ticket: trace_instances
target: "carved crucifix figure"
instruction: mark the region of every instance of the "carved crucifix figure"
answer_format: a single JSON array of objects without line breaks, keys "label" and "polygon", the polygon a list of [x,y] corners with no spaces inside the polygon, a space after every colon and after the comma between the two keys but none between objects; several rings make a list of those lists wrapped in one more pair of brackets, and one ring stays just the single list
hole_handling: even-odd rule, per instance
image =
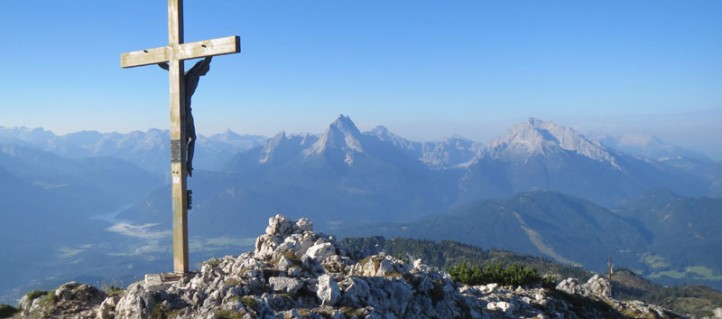
[{"label": "carved crucifix figure", "polygon": [[[186,140],[187,151],[186,162],[186,170],[189,177],[192,176],[192,163],[193,159],[195,142],[197,138],[195,131],[194,119],[192,114],[191,101],[193,95],[198,85],[201,76],[204,76],[209,71],[212,58],[210,55],[203,60],[198,62],[189,70],[185,74],[184,78],[185,100],[185,118]],[[157,64],[163,69],[168,70],[170,66],[165,62]]]},{"label": "carved crucifix figure", "polygon": [[183,0],[168,0],[168,29],[169,41],[168,46],[125,53],[121,54],[121,67],[125,68],[156,64],[167,63],[170,81],[170,128],[172,196],[173,222],[173,239],[174,271],[180,275],[189,272],[188,263],[187,213],[189,200],[186,180],[188,173],[187,167],[190,147],[188,141],[189,133],[195,141],[195,129],[188,130],[188,124],[193,125],[189,110],[190,104],[191,87],[185,84],[186,78],[184,74],[184,60],[236,53],[240,52],[240,40],[238,36],[234,36],[188,43],[184,43],[183,30]]}]

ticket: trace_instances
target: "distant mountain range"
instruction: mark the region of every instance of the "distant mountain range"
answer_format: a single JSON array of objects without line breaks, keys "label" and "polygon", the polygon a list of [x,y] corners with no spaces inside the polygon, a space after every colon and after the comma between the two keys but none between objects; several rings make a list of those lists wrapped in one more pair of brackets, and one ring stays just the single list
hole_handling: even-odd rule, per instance
[{"label": "distant mountain range", "polygon": [[[692,204],[671,215],[692,228],[667,229],[668,225],[656,221],[665,202],[660,199],[634,209],[636,201],[661,189],[684,202],[722,196],[722,164],[652,138],[647,141],[602,136],[588,137],[570,128],[537,119],[518,124],[488,145],[457,136],[434,142],[416,142],[405,139],[380,126],[366,132],[360,131],[349,117],[341,115],[320,134],[279,134],[269,139],[230,132],[199,138],[195,160],[196,171],[188,183],[194,194],[189,230],[198,251],[221,253],[231,244],[237,246],[258,235],[269,215],[280,212],[292,218],[309,217],[319,222],[318,230],[342,232],[363,224],[389,230],[386,234],[455,239],[480,246],[505,248],[596,268],[611,254],[650,276],[688,278],[709,270],[709,279],[722,273],[721,261],[703,254],[710,244],[721,243],[712,226],[721,219],[711,207],[699,216],[715,221],[706,225],[687,220],[707,204]],[[0,128],[0,199],[4,205],[0,235],[0,260],[19,267],[30,258],[44,255],[52,267],[70,274],[73,263],[92,263],[102,275],[102,258],[126,261],[141,270],[158,264],[158,256],[167,256],[168,232],[171,226],[168,175],[168,132],[152,129],[145,132],[117,133],[80,132],[59,136],[41,129]],[[666,235],[669,231],[684,239],[690,229],[702,240],[676,240]],[[46,240],[23,234],[35,226]],[[704,266],[685,272],[684,267]],[[656,215],[646,210],[657,209]]]},{"label": "distant mountain range", "polygon": [[[140,131],[134,131],[127,133],[102,133],[95,131],[81,131],[60,136],[40,128],[31,129],[27,128],[0,128],[0,145],[12,145],[35,149],[55,154],[59,156],[73,158],[96,157],[111,157],[124,160],[144,169],[160,177],[166,177],[169,165],[169,132],[166,130],[150,129],[144,132]],[[217,170],[223,166],[228,159],[239,152],[247,150],[264,143],[266,138],[261,136],[253,135],[240,135],[228,130],[225,132],[208,136],[199,135],[196,151],[196,158],[195,165],[198,169]]]},{"label": "distant mountain range", "polygon": [[[200,172],[191,180],[199,220],[195,224],[200,233],[228,233],[221,222],[244,220],[249,230],[259,227],[264,221],[265,212],[281,211],[329,221],[329,226],[350,222],[403,221],[445,211],[453,206],[481,199],[504,198],[518,193],[539,190],[555,191],[588,199],[607,207],[613,207],[653,190],[666,189],[684,196],[719,196],[722,192],[722,165],[708,160],[678,156],[675,160],[646,158],[625,153],[588,138],[572,129],[535,119],[516,125],[504,136],[494,141],[488,146],[457,137],[438,142],[413,142],[402,138],[381,127],[362,133],[347,116],[341,116],[321,134],[279,134],[267,140],[265,144],[233,156],[221,170],[216,172]],[[154,205],[136,206],[123,214],[127,219],[158,223],[165,221],[169,203],[165,195],[145,199]]]},{"label": "distant mountain range", "polygon": [[[476,199],[508,196],[519,192],[541,189],[558,191],[584,197],[606,205],[616,205],[652,189],[669,189],[679,194],[694,196],[721,196],[722,165],[694,157],[685,157],[683,151],[674,156],[670,150],[665,157],[651,158],[628,154],[588,138],[572,129],[535,119],[514,126],[502,137],[495,140],[488,146],[458,137],[453,137],[443,141],[422,143],[405,140],[380,126],[366,133],[360,132],[348,117],[341,116],[321,135],[292,135],[280,134],[271,139],[263,146],[238,155],[227,164],[224,170],[234,172],[265,171],[264,181],[274,174],[289,182],[289,176],[305,174],[309,176],[297,176],[299,182],[306,184],[307,179],[320,180],[309,168],[318,167],[325,169],[333,168],[343,179],[330,179],[335,183],[356,183],[354,188],[380,192],[384,187],[368,185],[350,176],[366,168],[372,169],[373,175],[384,176],[383,185],[393,185],[388,179],[405,170],[430,182],[448,181],[456,185],[442,185],[446,196],[453,204]],[[414,188],[418,188],[420,182],[414,181]]]}]

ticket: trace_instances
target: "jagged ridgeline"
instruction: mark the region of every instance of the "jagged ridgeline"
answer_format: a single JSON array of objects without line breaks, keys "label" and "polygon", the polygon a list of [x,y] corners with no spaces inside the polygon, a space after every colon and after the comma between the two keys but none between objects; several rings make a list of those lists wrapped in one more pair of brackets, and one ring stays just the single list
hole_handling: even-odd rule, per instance
[{"label": "jagged ridgeline", "polygon": [[676,314],[663,308],[636,301],[612,299],[610,282],[599,276],[593,276],[585,283],[573,278],[564,279],[555,289],[533,285],[521,287],[492,284],[469,286],[454,282],[448,274],[425,264],[420,259],[412,260],[379,252],[356,250],[335,240],[333,236],[314,232],[312,223],[306,219],[294,221],[279,215],[271,218],[264,234],[257,238],[254,251],[205,261],[200,270],[177,281],[164,282],[151,275],[121,291],[114,289],[104,292],[84,284],[68,283],[53,291],[28,293],[20,302],[17,318],[340,318],[612,318],[681,318]]}]

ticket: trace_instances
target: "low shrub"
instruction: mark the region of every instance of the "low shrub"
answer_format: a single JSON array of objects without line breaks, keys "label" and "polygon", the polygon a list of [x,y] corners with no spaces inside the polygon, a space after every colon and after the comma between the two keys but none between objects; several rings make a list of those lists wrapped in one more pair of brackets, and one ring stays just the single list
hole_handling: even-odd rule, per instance
[{"label": "low shrub", "polygon": [[36,299],[42,296],[44,296],[49,292],[47,291],[38,290],[34,290],[26,294],[27,297],[29,301],[35,300]]},{"label": "low shrub", "polygon": [[125,292],[125,289],[111,285],[110,286],[106,286],[102,287],[102,291],[105,292],[108,297],[115,296],[123,296]]},{"label": "low shrub", "polygon": [[524,286],[541,285],[545,287],[554,286],[554,279],[549,277],[542,277],[535,268],[521,266],[513,263],[507,266],[500,262],[491,263],[484,266],[476,265],[471,266],[465,262],[451,266],[448,271],[454,281],[464,284],[471,285],[481,285],[495,283],[506,286]]},{"label": "low shrub", "polygon": [[221,309],[214,310],[214,312],[216,318],[223,319],[242,319],[246,314],[246,313],[242,311],[238,311]]}]

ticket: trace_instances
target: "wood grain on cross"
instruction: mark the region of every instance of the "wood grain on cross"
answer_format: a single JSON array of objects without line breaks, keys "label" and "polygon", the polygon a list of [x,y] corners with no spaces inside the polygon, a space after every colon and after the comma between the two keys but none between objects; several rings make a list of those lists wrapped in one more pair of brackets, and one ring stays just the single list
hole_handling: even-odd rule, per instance
[{"label": "wood grain on cross", "polygon": [[188,242],[187,225],[188,193],[186,180],[187,176],[186,164],[187,142],[185,127],[184,60],[212,56],[231,54],[240,52],[240,40],[238,36],[227,37],[188,43],[184,43],[183,28],[183,0],[168,0],[168,31],[169,41],[167,46],[125,53],[121,54],[121,67],[125,68],[156,64],[167,62],[169,67],[170,89],[170,128],[172,195],[174,272],[184,274],[188,272]]}]

